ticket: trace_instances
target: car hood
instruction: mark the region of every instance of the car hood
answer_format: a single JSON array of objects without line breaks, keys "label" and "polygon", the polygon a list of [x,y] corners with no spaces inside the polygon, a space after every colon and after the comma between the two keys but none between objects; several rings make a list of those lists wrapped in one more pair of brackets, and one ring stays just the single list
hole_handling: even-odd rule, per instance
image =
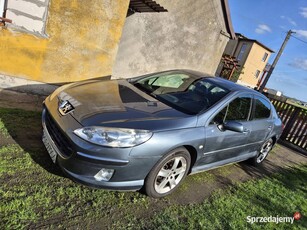
[{"label": "car hood", "polygon": [[196,126],[197,118],[194,116],[188,115],[176,110],[141,91],[135,87],[126,80],[115,80],[101,81],[94,80],[76,83],[69,86],[60,91],[57,97],[59,101],[68,101],[74,106],[74,110],[70,114],[83,126],[95,126],[114,127],[153,130],[164,130],[188,128]]}]

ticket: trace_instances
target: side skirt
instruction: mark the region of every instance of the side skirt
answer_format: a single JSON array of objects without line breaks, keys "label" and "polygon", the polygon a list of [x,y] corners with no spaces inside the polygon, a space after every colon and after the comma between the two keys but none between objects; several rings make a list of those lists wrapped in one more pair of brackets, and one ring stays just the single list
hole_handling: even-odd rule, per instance
[{"label": "side skirt", "polygon": [[243,156],[228,159],[221,161],[208,164],[202,165],[197,166],[192,168],[190,175],[205,171],[209,170],[223,166],[237,163],[243,161],[248,160],[248,159],[253,157],[257,155],[257,151],[255,151],[250,153],[242,155]]}]

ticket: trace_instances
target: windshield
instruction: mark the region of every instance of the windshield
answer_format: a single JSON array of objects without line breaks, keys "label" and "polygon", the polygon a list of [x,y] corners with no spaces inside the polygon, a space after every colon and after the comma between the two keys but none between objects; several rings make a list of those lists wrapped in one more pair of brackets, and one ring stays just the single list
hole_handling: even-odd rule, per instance
[{"label": "windshield", "polygon": [[134,86],[147,93],[173,108],[188,114],[197,114],[200,112],[209,108],[227,94],[229,93],[229,90],[221,87],[210,81],[210,78],[198,78],[194,76],[190,75],[186,73],[167,72],[157,74],[145,77],[137,80],[133,82],[131,82]]}]

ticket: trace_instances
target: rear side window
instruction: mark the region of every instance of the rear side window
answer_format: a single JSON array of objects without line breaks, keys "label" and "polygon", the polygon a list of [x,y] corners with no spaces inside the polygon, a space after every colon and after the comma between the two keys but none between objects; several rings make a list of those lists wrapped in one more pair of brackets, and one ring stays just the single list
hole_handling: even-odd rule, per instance
[{"label": "rear side window", "polygon": [[269,118],[271,113],[271,107],[269,102],[264,99],[260,98],[255,98],[255,104],[254,119],[262,119]]}]

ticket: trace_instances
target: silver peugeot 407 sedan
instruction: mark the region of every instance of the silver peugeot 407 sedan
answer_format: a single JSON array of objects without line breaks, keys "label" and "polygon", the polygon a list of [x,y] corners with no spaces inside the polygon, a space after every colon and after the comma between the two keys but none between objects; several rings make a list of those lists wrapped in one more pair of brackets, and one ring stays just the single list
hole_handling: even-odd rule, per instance
[{"label": "silver peugeot 407 sedan", "polygon": [[45,100],[42,119],[43,129],[43,141],[53,162],[57,164],[71,178],[86,185],[115,190],[138,190],[142,188],[150,197],[163,197],[173,192],[183,180],[187,174],[191,174],[231,163],[248,160],[255,165],[262,163],[282,133],[282,123],[270,101],[260,93],[217,77],[212,77],[203,73],[186,70],[174,70],[145,75],[140,77],[122,80],[89,80],[65,85],[59,88]]}]

